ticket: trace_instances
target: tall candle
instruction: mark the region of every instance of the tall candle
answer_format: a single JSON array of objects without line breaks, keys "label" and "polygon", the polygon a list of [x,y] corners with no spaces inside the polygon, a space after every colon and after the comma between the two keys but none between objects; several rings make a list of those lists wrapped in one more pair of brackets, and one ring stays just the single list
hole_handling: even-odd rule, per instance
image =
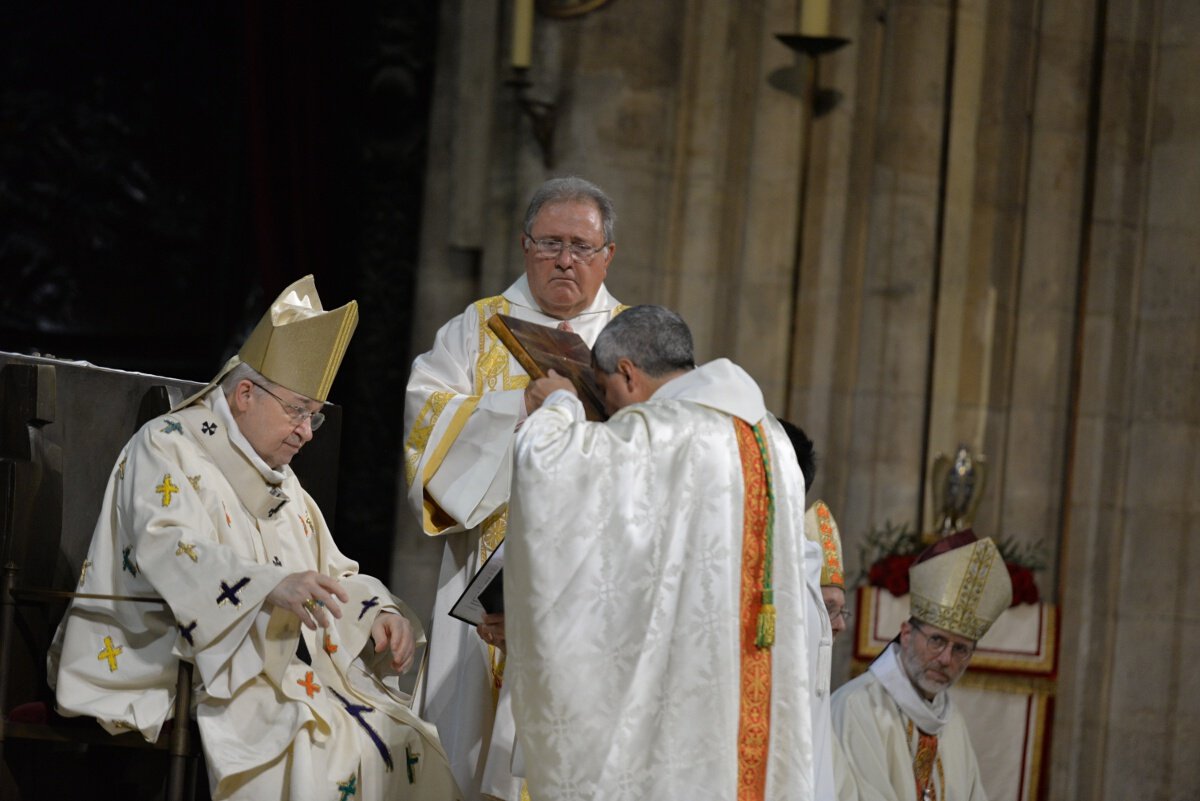
[{"label": "tall candle", "polygon": [[808,36],[828,36],[830,31],[830,0],[802,0],[800,34]]},{"label": "tall candle", "polygon": [[534,0],[514,0],[513,15],[512,44],[512,67],[517,68],[529,68],[531,64],[532,36],[534,20]]}]

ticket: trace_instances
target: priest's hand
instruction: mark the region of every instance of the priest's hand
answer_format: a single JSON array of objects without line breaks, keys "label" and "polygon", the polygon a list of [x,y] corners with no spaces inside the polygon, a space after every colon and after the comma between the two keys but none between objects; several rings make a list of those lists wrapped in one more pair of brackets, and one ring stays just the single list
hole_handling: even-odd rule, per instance
[{"label": "priest's hand", "polygon": [[505,614],[501,613],[488,613],[483,616],[483,622],[477,626],[477,633],[485,643],[495,646],[502,651],[506,650],[505,627]]},{"label": "priest's hand", "polygon": [[551,393],[559,389],[567,390],[572,394],[577,395],[576,389],[570,380],[553,370],[549,370],[547,377],[531,381],[525,390],[525,404],[527,412],[531,413],[537,410]]},{"label": "priest's hand", "polygon": [[380,653],[386,648],[391,650],[391,668],[398,673],[404,673],[412,666],[415,650],[415,640],[410,622],[402,615],[394,612],[384,611],[377,616],[371,630],[375,653]]},{"label": "priest's hand", "polygon": [[342,616],[338,600],[349,602],[349,595],[334,578],[315,571],[305,571],[289,574],[269,593],[266,600],[273,605],[293,612],[305,626],[313,630],[319,626],[326,627],[330,624],[328,614],[339,620]]}]

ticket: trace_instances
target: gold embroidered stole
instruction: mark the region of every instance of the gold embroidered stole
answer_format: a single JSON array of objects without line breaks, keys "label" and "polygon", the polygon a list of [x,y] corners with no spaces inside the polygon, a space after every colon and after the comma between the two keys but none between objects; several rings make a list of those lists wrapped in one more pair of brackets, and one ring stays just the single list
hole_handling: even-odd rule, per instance
[{"label": "gold embroidered stole", "polygon": [[[915,753],[913,759],[913,770],[916,788],[917,801],[938,801],[938,786],[944,786],[944,771],[938,751],[938,737],[918,729],[910,719],[906,724],[906,734],[911,745],[914,734],[917,738]],[[938,781],[935,783],[933,775],[936,767]]]},{"label": "gold embroidered stole", "polygon": [[761,801],[765,795],[770,727],[771,649],[756,645],[759,615],[763,605],[762,594],[769,509],[766,466],[753,430],[745,421],[735,418],[734,423],[744,479],[744,511],[740,606],[741,693],[738,740],[738,801]]}]

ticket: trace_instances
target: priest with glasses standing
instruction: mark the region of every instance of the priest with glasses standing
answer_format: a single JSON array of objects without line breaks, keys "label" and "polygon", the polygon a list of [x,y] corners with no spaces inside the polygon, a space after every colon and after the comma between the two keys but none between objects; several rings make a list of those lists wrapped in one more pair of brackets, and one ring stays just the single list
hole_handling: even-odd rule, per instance
[{"label": "priest with glasses standing", "polygon": [[423,715],[436,724],[466,801],[487,797],[518,801],[522,794],[521,768],[512,768],[515,736],[509,688],[504,679],[506,641],[503,615],[490,616],[477,629],[447,615],[473,575],[505,539],[514,434],[536,404],[530,395],[528,375],[486,324],[496,313],[577,333],[590,348],[609,321],[623,308],[603,285],[615,252],[613,203],[600,188],[578,176],[550,179],[537,189],[528,206],[519,238],[525,272],[501,294],[476,301],[438,330],[431,350],[415,359],[406,393],[404,458],[409,501],[427,535],[444,537],[445,545],[433,615],[428,676],[422,706]]}]

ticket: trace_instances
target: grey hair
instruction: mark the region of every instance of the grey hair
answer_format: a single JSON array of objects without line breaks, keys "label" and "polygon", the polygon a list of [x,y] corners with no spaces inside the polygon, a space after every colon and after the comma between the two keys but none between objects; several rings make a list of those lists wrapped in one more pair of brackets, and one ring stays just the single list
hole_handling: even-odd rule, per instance
[{"label": "grey hair", "polygon": [[598,337],[592,350],[595,366],[607,374],[615,373],[619,358],[626,358],[651,377],[659,377],[675,372],[695,368],[693,339],[688,326],[678,314],[662,306],[652,305],[639,305],[624,311],[607,324]]},{"label": "grey hair", "polygon": [[270,388],[278,386],[245,362],[241,362],[222,378],[220,385],[221,390],[227,398],[231,395],[242,380],[249,380],[254,383]]},{"label": "grey hair", "polygon": [[524,232],[529,235],[534,219],[544,206],[562,202],[591,202],[595,204],[600,214],[603,231],[606,244],[614,242],[614,234],[616,215],[612,201],[599,187],[587,180],[574,176],[566,176],[547,180],[537,189],[531,199],[525,214],[523,225]]}]

